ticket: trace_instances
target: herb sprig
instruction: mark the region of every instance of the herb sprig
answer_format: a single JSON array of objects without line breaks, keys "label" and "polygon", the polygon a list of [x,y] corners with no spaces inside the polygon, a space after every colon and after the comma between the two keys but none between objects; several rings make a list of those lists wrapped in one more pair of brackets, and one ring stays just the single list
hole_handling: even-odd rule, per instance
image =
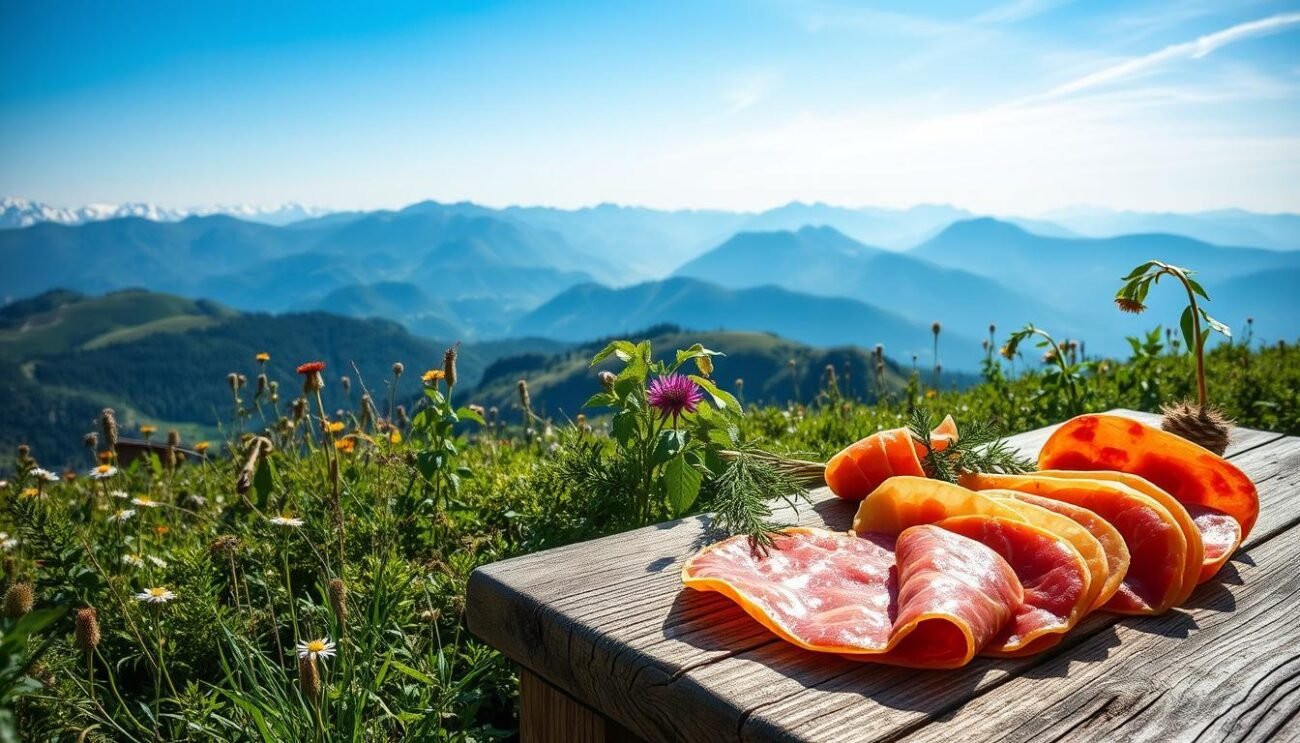
[{"label": "herb sprig", "polygon": [[962,472],[980,472],[1010,474],[1022,474],[1036,470],[1036,463],[1016,451],[1002,438],[996,425],[986,420],[965,424],[958,438],[941,451],[935,451],[930,433],[935,425],[934,416],[926,408],[917,408],[913,413],[908,426],[911,435],[926,448],[927,453],[923,458],[922,465],[929,477],[955,483]]},{"label": "herb sprig", "polygon": [[[797,508],[799,501],[809,502],[805,483],[822,481],[821,476],[801,475],[793,465],[798,463],[794,460],[784,460],[748,444],[720,454],[730,462],[716,480],[713,507],[716,513],[715,527],[726,533],[748,535],[754,548],[765,552],[773,544],[773,536],[789,525],[773,522],[772,502],[779,498],[792,508]],[[816,463],[802,463],[816,468]]]}]

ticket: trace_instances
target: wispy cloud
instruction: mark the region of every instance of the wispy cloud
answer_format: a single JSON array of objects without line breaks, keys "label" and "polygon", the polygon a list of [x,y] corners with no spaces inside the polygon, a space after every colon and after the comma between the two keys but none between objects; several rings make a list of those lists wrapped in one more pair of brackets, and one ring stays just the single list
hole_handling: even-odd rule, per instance
[{"label": "wispy cloud", "polygon": [[1058,98],[1109,85],[1144,74],[1169,62],[1182,59],[1200,59],[1225,46],[1241,40],[1279,31],[1300,24],[1300,13],[1286,13],[1236,25],[1189,41],[1171,45],[1146,55],[1128,60],[1080,77],[1053,88],[1044,95],[1048,98]]}]

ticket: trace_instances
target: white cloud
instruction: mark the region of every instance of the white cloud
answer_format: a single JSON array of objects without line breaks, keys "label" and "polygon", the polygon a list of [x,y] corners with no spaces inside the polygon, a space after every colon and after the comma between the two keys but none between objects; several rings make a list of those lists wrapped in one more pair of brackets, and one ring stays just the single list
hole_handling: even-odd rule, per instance
[{"label": "white cloud", "polygon": [[1189,41],[1168,46],[1155,52],[1120,63],[1072,80],[1049,90],[1045,97],[1057,98],[1093,89],[1138,76],[1173,60],[1182,59],[1200,59],[1229,44],[1245,39],[1278,31],[1300,23],[1300,13],[1286,13],[1236,25]]}]

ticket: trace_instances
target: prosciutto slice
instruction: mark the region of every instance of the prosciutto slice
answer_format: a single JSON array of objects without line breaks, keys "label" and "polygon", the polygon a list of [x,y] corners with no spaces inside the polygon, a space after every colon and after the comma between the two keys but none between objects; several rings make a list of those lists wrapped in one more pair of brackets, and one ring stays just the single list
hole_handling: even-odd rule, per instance
[{"label": "prosciutto slice", "polygon": [[1107,565],[1107,574],[1103,586],[1094,602],[1093,608],[1104,606],[1121,586],[1130,564],[1130,554],[1122,535],[1110,523],[1093,512],[1072,504],[1013,491],[984,491],[991,494],[1008,495],[1019,501],[1039,507],[1070,519],[1090,533],[1103,549]]},{"label": "prosciutto slice", "polygon": [[[1248,477],[1229,461],[1177,435],[1125,418],[1109,415],[1083,415],[1066,422],[1046,442],[1040,454],[1039,463],[1042,469],[1083,470],[1112,470],[1142,477],[1185,505],[1200,507],[1197,524],[1208,529],[1202,538],[1211,543],[1212,556],[1204,556],[1201,581],[1212,577],[1255,525],[1259,511],[1258,491]],[[1235,540],[1215,513],[1228,515],[1238,523],[1240,535]]]},{"label": "prosciutto slice", "polygon": [[1006,626],[1023,599],[1023,590],[1012,569],[998,554],[976,541],[936,526],[917,526],[898,535],[871,534],[863,537],[811,528],[793,528],[778,536],[767,554],[756,552],[743,535],[723,540],[692,557],[683,568],[683,582],[692,589],[717,591],[731,598],[752,617],[780,637],[807,650],[836,653],[850,658],[921,668],[952,668],[964,665]]},{"label": "prosciutto slice", "polygon": [[1130,555],[1130,564],[1120,588],[1104,607],[1109,611],[1128,614],[1159,614],[1185,599],[1199,576],[1199,561],[1189,560],[1187,540],[1178,520],[1159,502],[1121,483],[1098,480],[1057,478],[1036,474],[1016,475],[973,474],[961,478],[964,485],[981,490],[996,489],[1012,490],[1072,504],[1093,512],[1110,523],[1123,536]]},{"label": "prosciutto slice", "polygon": [[1017,508],[951,483],[922,478],[896,477],[885,482],[860,504],[852,529],[858,534],[895,533],[930,522],[978,541],[1003,557],[1015,572],[1026,594],[1012,621],[982,652],[991,655],[1013,655],[1030,652],[1053,644],[1088,612],[1096,595],[1092,588],[1092,570],[1081,554],[1067,539],[1026,521]]}]

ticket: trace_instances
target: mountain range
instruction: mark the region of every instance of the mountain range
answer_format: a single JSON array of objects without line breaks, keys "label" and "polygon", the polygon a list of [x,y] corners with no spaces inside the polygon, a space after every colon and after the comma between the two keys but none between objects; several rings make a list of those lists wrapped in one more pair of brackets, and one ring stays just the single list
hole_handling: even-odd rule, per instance
[{"label": "mountain range", "polygon": [[[76,225],[48,223],[0,231],[0,296],[11,301],[55,288],[95,294],[136,286],[211,301],[246,312],[319,312],[396,321],[416,335],[484,341],[536,335],[575,343],[665,322],[696,330],[725,329],[770,332],[813,345],[883,343],[903,361],[914,351],[923,365],[932,364],[930,324],[943,324],[941,360],[953,369],[975,369],[991,324],[1004,333],[1031,321],[1061,336],[1084,339],[1094,353],[1124,353],[1123,335],[1160,323],[1176,323],[1179,292],[1162,287],[1151,294],[1151,312],[1138,318],[1120,315],[1109,305],[1120,277],[1143,259],[1158,258],[1198,269],[1215,302],[1210,310],[1235,328],[1252,316],[1260,337],[1290,337],[1299,303],[1285,282],[1300,265],[1300,252],[1214,244],[1183,235],[1156,233],[1093,238],[1053,223],[978,217],[948,206],[923,206],[905,210],[859,209],[797,203],[758,214],[712,211],[663,211],[608,205],[572,210],[532,207],[489,208],[470,203],[445,204],[429,201],[394,211],[332,213],[278,226],[223,215],[191,216],[173,222],[128,216]],[[1257,233],[1285,239],[1286,215],[1258,215]],[[1243,212],[1222,215],[1241,223]]]},{"label": "mountain range", "polygon": [[16,197],[0,197],[0,229],[21,228],[48,222],[70,225],[128,217],[138,217],[155,221],[178,221],[187,217],[222,214],[250,221],[276,225],[283,225],[328,214],[330,210],[292,202],[269,206],[244,204],[220,205],[179,209],[138,202],[121,204],[96,203],[74,208],[60,207]]}]

